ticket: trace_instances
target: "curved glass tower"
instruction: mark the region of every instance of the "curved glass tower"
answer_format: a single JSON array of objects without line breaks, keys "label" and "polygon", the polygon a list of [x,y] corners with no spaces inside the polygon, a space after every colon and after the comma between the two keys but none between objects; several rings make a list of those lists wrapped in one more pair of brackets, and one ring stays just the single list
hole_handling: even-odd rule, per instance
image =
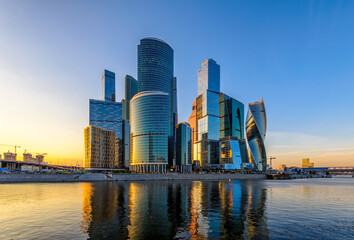
[{"label": "curved glass tower", "polygon": [[249,104],[249,109],[247,114],[246,127],[246,134],[247,140],[249,147],[249,154],[250,162],[254,164],[256,168],[261,171],[265,171],[267,166],[267,160],[265,147],[264,143],[266,132],[266,113],[263,98],[259,99],[261,100]]},{"label": "curved glass tower", "polygon": [[133,97],[130,103],[131,153],[131,170],[138,172],[159,172],[166,171],[166,166],[168,163],[168,136],[170,127],[169,110],[169,94],[161,91],[145,91],[137,94]]},{"label": "curved glass tower", "polygon": [[165,42],[156,38],[145,38],[140,40],[140,45],[138,45],[138,92],[149,91],[158,91],[168,93],[169,97],[168,101],[166,102],[168,110],[169,126],[168,130],[169,146],[168,154],[169,164],[172,165],[174,157],[174,143],[176,119],[176,113],[173,111],[177,111],[175,96],[176,94],[176,80],[173,75],[174,57],[173,49]]}]

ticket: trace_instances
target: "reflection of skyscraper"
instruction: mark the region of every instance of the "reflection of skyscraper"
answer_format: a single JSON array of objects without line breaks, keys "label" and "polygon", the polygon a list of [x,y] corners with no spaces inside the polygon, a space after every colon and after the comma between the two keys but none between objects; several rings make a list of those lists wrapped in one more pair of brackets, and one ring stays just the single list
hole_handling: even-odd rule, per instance
[{"label": "reflection of skyscraper", "polygon": [[173,75],[173,49],[165,42],[159,39],[153,38],[145,38],[140,41],[140,45],[138,47],[138,92],[149,91],[160,91],[168,94],[169,98],[166,103],[167,104],[168,118],[169,122],[168,129],[168,163],[172,166],[174,155],[174,145],[175,141],[174,138],[175,134],[176,114],[177,109],[175,101],[176,97],[175,91],[176,87],[176,80]]},{"label": "reflection of skyscraper", "polygon": [[105,69],[102,75],[102,81],[103,101],[115,101],[115,73],[107,70]]},{"label": "reflection of skyscraper", "polygon": [[267,164],[266,151],[264,143],[266,132],[266,113],[263,98],[261,100],[249,104],[249,109],[247,114],[246,129],[246,134],[247,140],[249,147],[249,155],[251,163],[253,163],[258,170],[265,171]]},{"label": "reflection of skyscraper", "polygon": [[128,201],[128,195],[126,189],[126,185],[119,184],[112,183],[83,183],[82,193],[83,197],[83,219],[81,229],[85,233],[87,233],[90,239],[113,239],[111,238],[126,239],[128,236],[128,232],[127,227],[129,223],[128,214],[129,216]]},{"label": "reflection of skyscraper", "polygon": [[219,164],[219,149],[220,127],[219,103],[220,81],[220,67],[213,59],[206,59],[198,72],[198,86],[197,109],[198,133],[198,139],[194,151],[197,151],[197,159],[203,167],[207,167],[210,164]]}]

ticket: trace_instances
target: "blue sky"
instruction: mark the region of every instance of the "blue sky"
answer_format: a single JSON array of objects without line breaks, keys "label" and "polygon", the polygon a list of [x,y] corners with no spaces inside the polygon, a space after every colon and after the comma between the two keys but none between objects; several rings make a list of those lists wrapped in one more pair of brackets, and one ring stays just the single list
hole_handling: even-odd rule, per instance
[{"label": "blue sky", "polygon": [[[317,166],[354,165],[354,49],[354,1],[140,1],[23,1],[1,0],[0,5],[0,144],[18,144],[32,152],[48,152],[49,161],[81,161],[83,157],[83,128],[88,125],[88,98],[101,98],[101,74],[104,68],[116,72],[117,100],[124,97],[124,76],[128,74],[137,77],[137,46],[141,38],[150,36],[162,39],[170,44],[175,54],[175,74],[178,80],[179,121],[187,121],[191,111],[191,105],[197,94],[197,72],[202,62],[207,58],[213,58],[221,67],[221,91],[243,102],[247,108],[247,103],[259,100],[262,95],[267,109],[268,125],[266,141],[268,154],[277,157],[274,167],[281,163],[289,165],[299,165],[302,157],[310,157]],[[0,148],[0,153],[8,149]]]}]

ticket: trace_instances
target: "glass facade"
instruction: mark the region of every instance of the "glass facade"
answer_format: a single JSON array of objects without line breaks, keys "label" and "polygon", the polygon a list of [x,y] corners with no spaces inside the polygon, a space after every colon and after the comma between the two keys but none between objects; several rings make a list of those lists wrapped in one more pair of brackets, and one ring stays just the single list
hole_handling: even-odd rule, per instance
[{"label": "glass facade", "polygon": [[220,65],[219,65],[212,59],[206,59],[202,64],[201,68],[198,72],[198,95],[202,94],[206,91],[212,91],[218,93],[220,92]]},{"label": "glass facade", "polygon": [[169,125],[168,132],[169,160],[169,164],[172,165],[175,154],[174,155],[175,135],[175,129],[176,119],[174,115],[175,106],[176,106],[174,94],[175,86],[175,80],[173,75],[174,57],[173,49],[165,42],[156,38],[145,38],[140,40],[140,45],[138,45],[138,92],[149,91],[159,91],[168,93],[169,97],[167,102]]},{"label": "glass facade", "polygon": [[236,137],[239,139],[244,139],[244,104],[220,92],[219,98],[220,116],[220,138],[231,136]]},{"label": "glass facade", "polygon": [[249,104],[249,109],[247,114],[246,127],[246,135],[249,148],[249,154],[250,162],[256,166],[260,171],[266,171],[267,164],[266,151],[264,143],[266,132],[266,113],[263,98],[261,100]]},{"label": "glass facade", "polygon": [[123,110],[123,115],[122,113],[123,120],[128,120],[129,118],[129,105],[130,101],[135,95],[138,91],[137,82],[132,76],[128,75],[126,75],[125,78],[125,98],[126,99],[122,100]]},{"label": "glass facade", "polygon": [[116,134],[116,138],[122,139],[122,103],[117,102],[105,101],[90,99],[89,102],[89,124],[95,126],[102,128],[102,129],[114,131]]},{"label": "glass facade", "polygon": [[232,137],[228,136],[230,137],[221,138],[220,141],[220,166],[224,169],[243,169],[243,165],[244,163],[248,163],[248,156],[246,144],[244,139],[241,139],[241,140],[236,137]]},{"label": "glass facade", "polygon": [[[139,93],[134,96],[130,103],[130,119],[131,157],[131,164],[133,167],[133,171],[146,171],[148,172],[161,171],[161,166],[154,166],[157,165],[166,165],[168,162],[168,136],[170,128],[169,109],[169,101],[170,97],[168,93],[156,91],[145,91]],[[139,165],[139,169],[134,169],[134,165]]]},{"label": "glass facade", "polygon": [[105,101],[115,101],[115,73],[107,70],[105,69],[103,73],[102,74],[102,89],[103,93],[102,93],[104,102]]},{"label": "glass facade", "polygon": [[197,153],[197,151],[194,151],[194,149],[196,145],[193,145],[197,142],[198,136],[198,131],[197,112],[197,99],[195,99],[192,106],[192,112],[188,120],[188,122],[191,128],[192,147],[192,161],[198,160]]},{"label": "glass facade", "polygon": [[192,170],[192,165],[191,167],[192,162],[191,157],[192,144],[191,133],[191,128],[188,123],[180,123],[179,125],[178,123],[176,130],[177,134],[176,147],[176,159],[177,171],[184,172],[191,172]]},{"label": "glass facade", "polygon": [[198,129],[197,140],[193,147],[193,152],[196,159],[200,163],[202,167],[206,167],[210,164],[219,164],[219,150],[220,128],[219,102],[220,80],[220,67],[213,59],[208,59],[203,62],[198,74],[198,96],[196,100],[196,106],[197,128]]}]

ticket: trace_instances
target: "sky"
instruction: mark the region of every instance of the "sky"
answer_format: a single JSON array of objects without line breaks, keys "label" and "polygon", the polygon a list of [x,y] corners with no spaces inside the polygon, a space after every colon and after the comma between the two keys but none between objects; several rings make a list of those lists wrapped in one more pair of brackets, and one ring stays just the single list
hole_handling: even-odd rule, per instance
[{"label": "sky", "polygon": [[[19,156],[25,150],[34,153],[48,153],[45,161],[61,164],[81,164],[84,156],[83,141],[83,130],[89,123],[88,116],[89,98],[101,99],[101,74],[105,68],[116,73],[117,100],[124,98],[124,76],[128,74],[137,77],[137,46],[143,37],[157,37],[167,42],[174,50],[174,73],[177,79],[179,122],[188,121],[193,101],[197,96],[197,72],[205,58],[213,58],[221,67],[221,91],[245,104],[245,114],[249,103],[264,98],[267,116],[267,130],[266,139],[267,155],[275,157],[273,168],[283,163],[288,166],[301,165],[301,159],[307,157],[318,166],[354,166],[354,1],[313,1],[309,0],[287,1],[143,1],[131,1],[43,0],[1,0],[0,5],[0,144],[19,145]],[[0,146],[0,154],[14,148]]]}]

